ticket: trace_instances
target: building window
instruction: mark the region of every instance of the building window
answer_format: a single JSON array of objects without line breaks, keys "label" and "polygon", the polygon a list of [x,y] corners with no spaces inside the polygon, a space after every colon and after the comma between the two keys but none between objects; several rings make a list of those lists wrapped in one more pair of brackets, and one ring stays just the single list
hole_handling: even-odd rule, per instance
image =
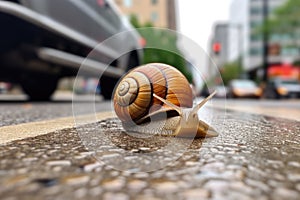
[{"label": "building window", "polygon": [[250,38],[252,42],[261,41],[262,39],[262,35],[260,34],[252,33],[250,36]]},{"label": "building window", "polygon": [[132,5],[132,0],[123,0],[123,5],[126,7],[131,7]]},{"label": "building window", "polygon": [[262,21],[251,21],[250,24],[251,29],[257,28],[258,27],[262,25]]},{"label": "building window", "polygon": [[251,48],[250,50],[250,54],[251,56],[255,56],[262,55],[263,51],[262,53],[262,48]]},{"label": "building window", "polygon": [[262,9],[259,7],[251,7],[250,12],[251,15],[258,15],[262,13]]},{"label": "building window", "polygon": [[156,22],[158,19],[158,13],[156,12],[152,12],[151,15],[151,20],[152,22]]},{"label": "building window", "polygon": [[273,34],[270,36],[270,40],[273,41],[278,41],[282,40],[282,35],[278,34]]},{"label": "building window", "polygon": [[151,0],[152,4],[152,5],[156,5],[158,2],[158,0]]},{"label": "building window", "polygon": [[296,48],[290,47],[284,47],[281,51],[282,55],[287,56],[297,56],[299,52],[300,51]]}]

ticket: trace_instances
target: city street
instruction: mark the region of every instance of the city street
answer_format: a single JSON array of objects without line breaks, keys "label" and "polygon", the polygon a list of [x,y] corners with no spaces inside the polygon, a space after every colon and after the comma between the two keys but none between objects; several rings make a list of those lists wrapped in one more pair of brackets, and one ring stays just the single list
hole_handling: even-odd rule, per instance
[{"label": "city street", "polygon": [[[212,122],[220,133],[219,137],[194,140],[186,149],[164,150],[164,145],[175,140],[179,144],[190,140],[157,136],[146,138],[136,138],[126,134],[119,123],[107,112],[101,112],[111,110],[110,102],[103,102],[100,98],[96,103],[96,109],[100,114],[98,118],[100,122],[91,122],[77,129],[65,126],[66,121],[73,121],[71,95],[56,95],[54,102],[38,103],[27,102],[23,100],[12,101],[7,98],[0,104],[1,116],[1,123],[0,132],[17,126],[26,127],[34,125],[32,131],[38,131],[40,124],[49,124],[49,133],[38,134],[29,138],[25,135],[8,143],[0,142],[0,189],[1,199],[134,199],[284,199],[299,199],[300,193],[300,151],[299,100],[294,99],[277,101],[255,100],[227,100],[228,109],[224,120],[224,110],[216,107],[224,102],[219,99],[214,99],[212,112],[214,116]],[[156,157],[144,157],[147,153],[160,151],[161,160],[168,164],[162,166],[156,162]],[[92,114],[86,112],[85,108],[91,103],[83,95],[79,104],[82,108],[82,114]],[[81,134],[92,134],[94,139],[88,145]],[[92,145],[97,146],[97,151],[87,151]],[[106,139],[113,141],[113,145],[107,145]],[[278,108],[277,114],[267,112]],[[257,113],[266,111],[266,117]],[[58,124],[56,130],[52,129],[54,123]],[[150,163],[148,159],[154,159],[151,165],[144,163]],[[147,172],[149,165],[154,169]],[[249,107],[248,111],[240,109]],[[117,170],[123,166],[125,170]],[[294,115],[287,115],[293,111]]]},{"label": "city street", "polygon": [[219,0],[199,1],[159,0],[108,0],[68,1],[6,0],[0,2],[0,95],[0,200],[67,200],[71,199],[138,200],[300,200],[300,1],[290,0]]},{"label": "city street", "polygon": [[[52,102],[39,102],[35,103],[26,101],[27,96],[22,94],[14,95],[0,95],[0,126],[10,125],[29,122],[53,119],[60,117],[65,117],[72,116],[73,113],[72,108],[72,93],[58,92],[54,96]],[[227,99],[213,98],[211,106],[217,108],[224,109],[224,105],[228,109],[247,112],[254,114],[258,114],[296,120],[300,121],[300,99],[267,100],[265,99]],[[83,109],[77,112],[80,114],[91,114],[90,111],[85,109],[87,105],[93,104],[93,95],[78,95],[73,98],[78,101],[78,107]],[[111,102],[102,100],[101,96],[96,97],[95,105],[96,112],[108,111],[112,110]]]},{"label": "city street", "polygon": [[[232,109],[237,111],[241,111],[250,113],[270,116],[296,120],[300,121],[300,100],[298,99],[284,99],[280,100],[258,99],[260,100],[254,99],[226,99],[226,103],[225,104],[227,109]],[[216,106],[223,107],[224,103],[223,100],[216,99],[214,100],[216,105]]]}]

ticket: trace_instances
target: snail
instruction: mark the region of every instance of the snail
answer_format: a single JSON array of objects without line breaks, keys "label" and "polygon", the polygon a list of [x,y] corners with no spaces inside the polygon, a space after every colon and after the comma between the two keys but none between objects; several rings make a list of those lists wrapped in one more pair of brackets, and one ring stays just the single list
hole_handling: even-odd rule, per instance
[{"label": "snail", "polygon": [[210,95],[197,105],[193,107],[193,99],[192,90],[189,83],[183,74],[173,67],[169,65],[158,63],[152,63],[137,67],[130,71],[121,78],[114,91],[113,97],[115,113],[120,119],[125,130],[134,132],[159,135],[186,137],[210,137],[218,135],[217,131],[203,121],[199,120],[197,112],[206,102],[212,98],[215,92]]}]

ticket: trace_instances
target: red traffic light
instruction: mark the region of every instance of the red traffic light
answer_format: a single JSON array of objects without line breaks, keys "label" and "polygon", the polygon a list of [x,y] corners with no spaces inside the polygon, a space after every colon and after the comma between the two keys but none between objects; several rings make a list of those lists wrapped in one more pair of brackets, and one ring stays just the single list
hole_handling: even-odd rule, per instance
[{"label": "red traffic light", "polygon": [[214,53],[218,54],[221,50],[221,43],[217,42],[216,41],[213,45],[213,49]]}]

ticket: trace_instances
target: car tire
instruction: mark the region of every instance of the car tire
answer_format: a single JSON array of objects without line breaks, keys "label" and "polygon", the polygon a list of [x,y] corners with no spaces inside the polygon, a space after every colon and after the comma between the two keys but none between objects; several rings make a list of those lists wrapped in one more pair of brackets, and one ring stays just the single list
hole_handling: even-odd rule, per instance
[{"label": "car tire", "polygon": [[105,76],[103,76],[103,78],[102,76],[100,80],[101,88],[101,93],[102,95],[105,100],[110,100],[112,98],[112,94],[115,86],[119,79]]},{"label": "car tire", "polygon": [[58,82],[58,78],[54,77],[42,76],[37,75],[33,77],[33,76],[28,77],[21,82],[21,86],[23,90],[29,97],[31,101],[46,101],[50,100],[50,98],[55,91],[57,87]]},{"label": "car tire", "polygon": [[[105,100],[109,100],[113,98],[112,97],[115,86],[119,80],[119,78],[114,78],[106,76],[104,76],[100,78],[101,93],[103,97]],[[139,65],[139,62],[138,57],[136,52],[134,51],[135,52],[131,52],[129,58],[127,66],[127,71]],[[112,66],[114,66],[113,64]]]}]

